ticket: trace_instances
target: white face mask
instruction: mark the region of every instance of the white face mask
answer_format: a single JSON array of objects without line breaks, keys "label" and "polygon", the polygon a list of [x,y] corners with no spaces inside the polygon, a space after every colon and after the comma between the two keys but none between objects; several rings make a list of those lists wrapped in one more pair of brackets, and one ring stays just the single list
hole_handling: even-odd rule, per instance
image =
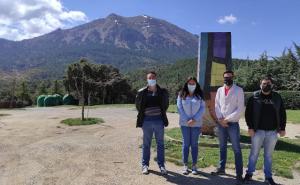
[{"label": "white face mask", "polygon": [[148,85],[151,86],[155,86],[156,84],[156,80],[148,79],[147,78]]},{"label": "white face mask", "polygon": [[196,85],[189,85],[188,83],[188,89],[190,93],[193,93],[195,91],[196,87]]}]

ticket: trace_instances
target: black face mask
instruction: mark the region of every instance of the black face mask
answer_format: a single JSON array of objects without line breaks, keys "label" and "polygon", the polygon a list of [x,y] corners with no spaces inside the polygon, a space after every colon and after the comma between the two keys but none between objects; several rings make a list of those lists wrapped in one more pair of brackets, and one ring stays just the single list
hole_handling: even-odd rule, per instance
[{"label": "black face mask", "polygon": [[231,86],[233,84],[233,80],[230,78],[224,78],[224,84],[228,86]]},{"label": "black face mask", "polygon": [[266,93],[270,92],[272,89],[271,85],[269,84],[265,86],[262,86],[262,91]]}]

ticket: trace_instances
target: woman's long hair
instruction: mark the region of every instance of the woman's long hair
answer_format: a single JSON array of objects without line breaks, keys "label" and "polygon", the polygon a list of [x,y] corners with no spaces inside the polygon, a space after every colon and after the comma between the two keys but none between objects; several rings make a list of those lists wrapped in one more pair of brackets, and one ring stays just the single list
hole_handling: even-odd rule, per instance
[{"label": "woman's long hair", "polygon": [[188,84],[189,81],[192,80],[196,82],[196,88],[194,92],[194,97],[195,95],[198,99],[202,98],[200,99],[204,99],[204,95],[199,83],[198,83],[196,78],[194,77],[188,77],[188,78],[179,94],[182,99],[187,99],[185,98],[189,95]]}]

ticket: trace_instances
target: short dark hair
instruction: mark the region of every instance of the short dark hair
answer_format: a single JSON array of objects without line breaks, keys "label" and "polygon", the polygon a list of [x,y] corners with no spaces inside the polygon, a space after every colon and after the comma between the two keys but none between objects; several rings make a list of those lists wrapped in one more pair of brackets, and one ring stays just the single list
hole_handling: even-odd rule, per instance
[{"label": "short dark hair", "polygon": [[266,80],[267,81],[271,81],[272,85],[273,84],[273,80],[271,75],[267,75],[263,77],[262,77],[260,81],[261,84],[262,82],[262,81]]},{"label": "short dark hair", "polygon": [[232,74],[232,76],[234,76],[234,72],[231,70],[226,70],[223,74],[223,76],[228,73]]},{"label": "short dark hair", "polygon": [[154,71],[149,71],[148,70],[147,75],[150,74],[152,74],[156,76],[157,76],[156,72]]}]

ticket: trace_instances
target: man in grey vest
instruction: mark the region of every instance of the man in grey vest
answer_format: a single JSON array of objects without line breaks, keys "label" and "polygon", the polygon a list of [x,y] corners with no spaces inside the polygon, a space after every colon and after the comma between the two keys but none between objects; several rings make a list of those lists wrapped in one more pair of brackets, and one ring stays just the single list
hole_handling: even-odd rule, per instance
[{"label": "man in grey vest", "polygon": [[261,147],[263,146],[264,150],[264,164],[265,182],[271,185],[278,185],[274,181],[272,177],[272,155],[278,138],[277,133],[282,137],[286,134],[285,130],[286,124],[286,113],[282,99],[280,95],[272,90],[273,84],[271,77],[267,76],[261,80],[260,84],[261,90],[254,92],[253,96],[249,98],[246,109],[245,116],[246,121],[248,128],[248,132],[251,137],[251,149],[249,157],[248,166],[244,180],[245,181],[251,181],[254,172]]}]

